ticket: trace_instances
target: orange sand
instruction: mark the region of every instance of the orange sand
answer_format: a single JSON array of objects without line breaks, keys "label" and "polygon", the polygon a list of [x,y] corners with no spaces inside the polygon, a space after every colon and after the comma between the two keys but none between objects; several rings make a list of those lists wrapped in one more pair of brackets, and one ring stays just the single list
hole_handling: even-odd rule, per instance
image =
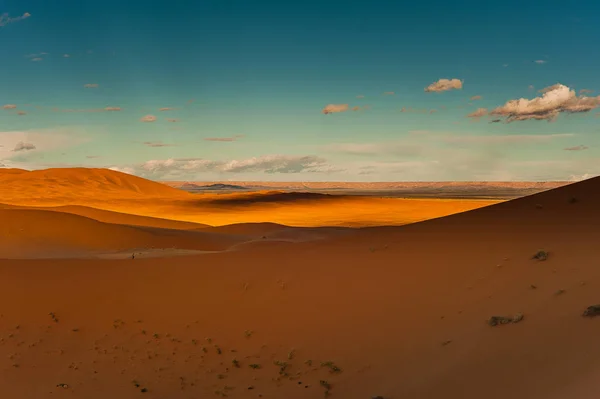
[{"label": "orange sand", "polygon": [[[67,204],[113,211],[122,213],[218,226],[240,223],[258,223],[269,222],[293,226],[315,227],[320,226],[353,226],[400,225],[470,210],[500,202],[492,200],[406,199],[343,196],[331,196],[319,194],[268,192],[233,194],[192,194],[157,183],[114,171],[99,169],[74,168],[70,169],[51,169],[29,172],[12,169],[0,170],[0,203],[14,205],[43,208],[63,206]],[[116,219],[87,210],[83,211],[62,208],[59,210],[110,222]],[[130,218],[121,220],[122,224],[139,224]],[[174,227],[163,225],[159,227]]]},{"label": "orange sand", "polygon": [[[182,398],[220,397],[245,398],[323,398],[329,384],[331,398],[357,399],[374,397],[436,399],[522,399],[597,398],[600,391],[595,381],[600,369],[600,347],[594,344],[600,331],[600,319],[581,317],[584,308],[600,302],[600,272],[594,251],[600,236],[600,182],[597,178],[531,196],[460,214],[404,226],[355,229],[304,229],[266,224],[171,230],[149,227],[139,218],[137,226],[125,226],[104,212],[104,222],[94,220],[92,211],[84,215],[54,210],[1,208],[0,286],[0,393],[7,398]],[[92,259],[101,251],[137,248],[142,252],[152,247],[219,251],[186,256],[125,259]],[[268,204],[227,205],[224,215],[250,211],[268,216]],[[491,327],[484,322],[492,315],[509,316],[523,312],[523,322]],[[15,187],[33,191],[13,179],[9,196],[0,191],[0,203],[20,204]],[[81,259],[7,259],[32,252],[37,256],[77,254]],[[170,196],[136,180],[135,186],[155,195]],[[549,251],[548,261],[530,259],[540,248]],[[82,193],[68,205],[91,206]],[[209,214],[226,205],[212,203],[202,212]],[[149,204],[144,195],[130,189],[131,205],[135,196]],[[295,205],[307,210],[321,206],[318,199],[311,204]],[[280,204],[271,209],[274,217],[289,205]],[[58,199],[38,201],[47,205]],[[107,180],[113,172],[102,171]]]}]

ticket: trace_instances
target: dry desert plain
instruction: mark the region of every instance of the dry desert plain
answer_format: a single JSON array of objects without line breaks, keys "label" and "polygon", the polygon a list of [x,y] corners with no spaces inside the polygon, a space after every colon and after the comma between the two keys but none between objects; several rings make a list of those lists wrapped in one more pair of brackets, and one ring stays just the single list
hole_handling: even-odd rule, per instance
[{"label": "dry desert plain", "polygon": [[[582,317],[586,307],[600,303],[600,270],[596,250],[600,237],[600,179],[595,178],[509,201],[375,198],[272,192],[221,194],[194,194],[114,171],[82,168],[32,171],[0,169],[0,395],[4,398],[256,398],[374,398],[396,399],[597,398],[600,390],[596,382],[600,374],[600,317]],[[492,316],[508,317],[508,324],[489,325]]]}]

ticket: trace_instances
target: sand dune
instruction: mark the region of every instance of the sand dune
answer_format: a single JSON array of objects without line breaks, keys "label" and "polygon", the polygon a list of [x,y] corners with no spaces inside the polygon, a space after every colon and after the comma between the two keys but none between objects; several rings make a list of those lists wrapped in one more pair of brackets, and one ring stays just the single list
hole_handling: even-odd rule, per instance
[{"label": "sand dune", "polygon": [[[459,200],[383,198],[329,195],[310,193],[265,192],[226,194],[193,194],[134,176],[106,169],[66,168],[33,171],[11,170],[0,172],[0,203],[39,208],[70,206],[86,207],[134,215],[216,226],[245,223],[261,223],[268,222],[301,227],[337,226],[354,227],[386,225],[399,225],[477,208],[500,202],[495,200]],[[64,209],[65,211],[109,222],[116,220],[110,216]],[[129,218],[132,224],[146,224],[150,221],[134,220]],[[178,228],[182,226],[165,226],[154,221],[152,225]]]},{"label": "sand dune", "polygon": [[118,251],[148,248],[172,248],[202,250],[223,250],[245,239],[234,236],[198,231],[161,229],[156,228],[127,226],[101,222],[77,215],[53,211],[21,209],[0,209],[0,259],[17,258],[42,258],[46,257],[57,258],[84,257],[93,253]]},{"label": "sand dune", "polygon": [[92,198],[96,196],[124,198],[157,197],[181,198],[190,194],[180,190],[158,183],[120,172],[105,169],[83,168],[52,168],[43,170],[25,171],[17,169],[5,169],[0,175],[0,182],[2,189],[0,196],[2,202],[11,199],[32,201],[36,198],[45,199],[64,199],[71,201],[80,198]]},{"label": "sand dune", "polygon": [[[137,259],[28,259],[0,260],[0,393],[9,398],[129,398],[139,395],[150,398],[238,397],[243,398],[322,398],[327,391],[331,398],[358,399],[364,398],[479,399],[557,399],[561,398],[588,399],[600,394],[595,380],[600,370],[600,347],[594,344],[600,331],[600,319],[581,316],[586,307],[600,303],[600,274],[594,250],[600,238],[600,214],[596,205],[600,199],[600,179],[596,178],[517,200],[405,226],[352,229],[304,229],[268,224],[228,226],[189,231],[125,226],[98,222],[81,216],[53,211],[10,209],[0,210],[0,220],[10,222],[3,229],[3,251],[28,245],[33,249],[46,247],[91,250],[153,244],[183,249],[238,248],[234,250],[164,258],[151,255]],[[512,317],[522,314],[520,322],[490,327],[486,321],[492,316]],[[532,259],[539,250],[547,251],[547,260]]]},{"label": "sand dune", "polygon": [[0,204],[0,209],[33,209],[59,212],[73,214],[108,223],[136,226],[155,227],[169,229],[176,229],[187,230],[204,228],[209,226],[203,224],[142,216],[135,215],[118,212],[104,210],[90,207],[75,205],[70,205],[51,207],[26,207],[4,204]]}]

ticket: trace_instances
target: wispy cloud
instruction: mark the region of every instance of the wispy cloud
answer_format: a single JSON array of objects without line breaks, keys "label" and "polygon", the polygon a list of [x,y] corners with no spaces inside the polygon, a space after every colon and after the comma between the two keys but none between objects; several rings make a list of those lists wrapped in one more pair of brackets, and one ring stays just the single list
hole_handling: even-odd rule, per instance
[{"label": "wispy cloud", "polygon": [[478,120],[482,117],[486,116],[488,113],[488,109],[486,108],[479,108],[473,112],[468,114],[467,117],[472,118],[474,119],[472,120]]},{"label": "wispy cloud", "polygon": [[236,136],[226,137],[210,137],[204,138],[205,141],[222,142],[231,142],[239,140],[241,138],[246,137],[243,135],[234,135]]},{"label": "wispy cloud", "polygon": [[451,136],[443,137],[441,141],[448,143],[475,144],[498,144],[529,143],[548,142],[557,139],[570,138],[575,135],[571,133],[567,133],[563,134],[520,135],[501,135],[473,136]]},{"label": "wispy cloud", "polygon": [[424,147],[420,143],[408,142],[393,141],[391,142],[369,143],[339,143],[327,145],[322,147],[323,150],[328,151],[360,156],[386,155],[405,156],[414,156],[420,154],[424,151]]},{"label": "wispy cloud", "polygon": [[564,148],[564,150],[569,151],[579,151],[586,150],[590,147],[588,147],[584,145],[579,145],[577,146]]},{"label": "wispy cloud", "polygon": [[393,91],[387,91],[382,94],[388,96],[391,95],[395,95],[395,92]]},{"label": "wispy cloud", "polygon": [[26,19],[30,17],[31,17],[31,13],[26,12],[20,16],[16,17],[10,17],[8,13],[1,14],[0,17],[0,27]]},{"label": "wispy cloud", "polygon": [[157,117],[153,115],[146,115],[141,118],[140,119],[141,122],[155,122],[157,119]]},{"label": "wispy cloud", "polygon": [[515,100],[511,100],[502,106],[492,110],[490,114],[506,118],[506,122],[529,120],[543,120],[552,121],[561,113],[577,113],[588,112],[600,106],[600,96],[594,97],[577,96],[575,91],[561,84],[556,84],[540,90],[542,96],[531,100],[522,98]]},{"label": "wispy cloud", "polygon": [[580,89],[579,92],[580,95],[585,94],[589,94],[593,93],[593,90],[587,89]]},{"label": "wispy cloud", "polygon": [[105,111],[120,111],[123,109],[120,107],[109,106],[104,108]]},{"label": "wispy cloud", "polygon": [[99,84],[95,83],[87,83],[89,84],[84,84],[84,88],[98,88],[99,86]]},{"label": "wispy cloud", "polygon": [[350,105],[346,104],[328,104],[323,108],[321,112],[324,114],[327,114],[344,112],[348,111]]},{"label": "wispy cloud", "polygon": [[535,60],[534,62],[537,64],[544,64],[548,62],[545,60]]},{"label": "wispy cloud", "polygon": [[174,144],[170,144],[164,143],[161,141],[156,141],[152,142],[148,141],[147,142],[143,142],[143,144],[149,147],[171,147],[176,145]]},{"label": "wispy cloud", "polygon": [[474,95],[476,96],[472,96],[470,99],[471,101],[475,101],[483,99],[482,98],[482,96],[480,95]]},{"label": "wispy cloud", "polygon": [[163,107],[158,109],[160,110],[158,111],[168,111],[173,110],[176,108],[170,107]]},{"label": "wispy cloud", "polygon": [[12,109],[16,109],[18,107],[14,104],[7,104],[2,107],[2,108],[6,110]]},{"label": "wispy cloud", "polygon": [[448,79],[442,78],[426,87],[424,90],[426,92],[440,92],[458,89],[462,89],[463,85],[463,81],[456,79]]},{"label": "wispy cloud", "polygon": [[172,118],[167,118],[167,121],[171,123],[175,123],[179,121],[178,119]]},{"label": "wispy cloud", "polygon": [[364,95],[357,95],[356,97],[357,99],[361,99],[365,97]]},{"label": "wispy cloud", "polygon": [[86,155],[87,160],[88,159],[92,159],[101,158],[101,156],[97,155]]}]

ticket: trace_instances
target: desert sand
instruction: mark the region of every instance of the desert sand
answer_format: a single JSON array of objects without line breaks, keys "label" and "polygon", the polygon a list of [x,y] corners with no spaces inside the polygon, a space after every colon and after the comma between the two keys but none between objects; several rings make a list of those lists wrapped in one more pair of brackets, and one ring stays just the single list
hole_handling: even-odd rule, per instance
[{"label": "desert sand", "polygon": [[[596,398],[600,393],[595,380],[600,371],[600,347],[594,343],[600,331],[600,318],[581,316],[588,306],[600,303],[600,273],[594,251],[600,236],[600,178],[592,179],[506,202],[356,198],[270,193],[195,196],[157,183],[106,170],[56,169],[36,172],[2,171],[0,177],[0,288],[0,393],[6,398],[184,398],[219,397],[256,398],[412,398],[427,399],[534,398]],[[517,322],[492,326],[487,323],[491,316],[516,317]],[[541,250],[548,259],[532,259]]]}]

